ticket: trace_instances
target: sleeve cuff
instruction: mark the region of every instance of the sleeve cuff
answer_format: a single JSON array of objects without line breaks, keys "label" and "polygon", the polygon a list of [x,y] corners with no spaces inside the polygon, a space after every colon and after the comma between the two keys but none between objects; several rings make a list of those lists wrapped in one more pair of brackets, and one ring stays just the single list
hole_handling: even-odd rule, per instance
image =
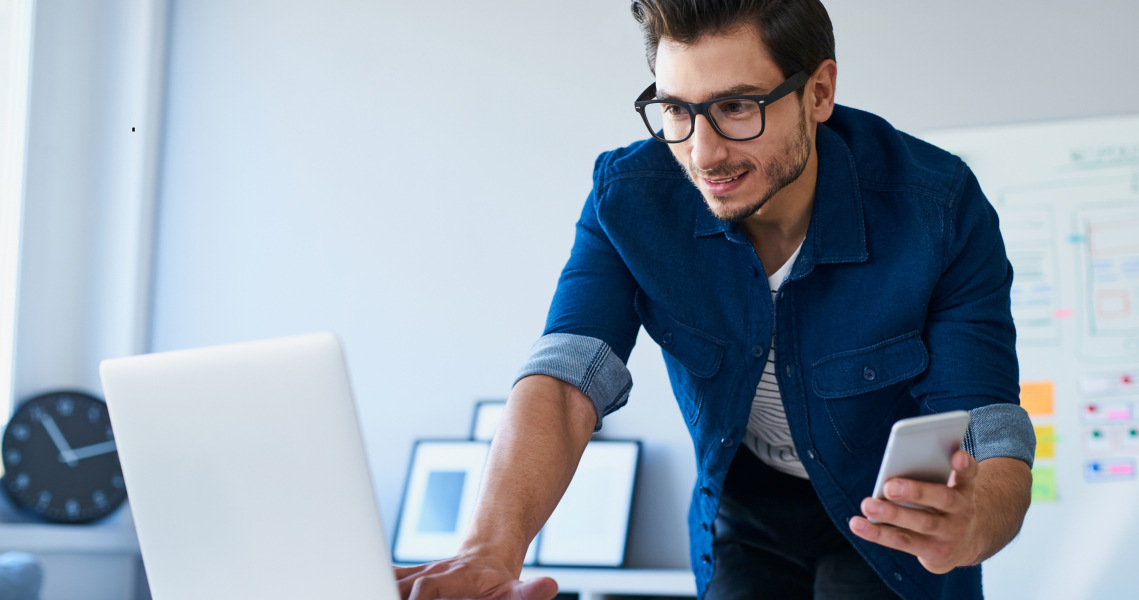
[{"label": "sleeve cuff", "polygon": [[970,423],[962,447],[978,461],[996,457],[1008,457],[1022,460],[1032,467],[1034,459],[1036,440],[1034,429],[1026,411],[1016,404],[993,404],[970,410]]},{"label": "sleeve cuff", "polygon": [[632,386],[631,376],[623,361],[615,355],[606,343],[596,338],[571,334],[556,333],[542,336],[533,346],[529,357],[518,373],[515,382],[530,375],[547,375],[569,383],[579,388],[593,403],[597,416],[596,432],[602,428],[602,417],[625,405]]}]

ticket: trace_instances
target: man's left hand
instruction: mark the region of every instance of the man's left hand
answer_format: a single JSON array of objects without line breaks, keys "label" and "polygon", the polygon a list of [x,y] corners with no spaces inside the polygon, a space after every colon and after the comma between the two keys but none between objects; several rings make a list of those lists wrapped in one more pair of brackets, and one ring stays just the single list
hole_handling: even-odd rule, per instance
[{"label": "man's left hand", "polygon": [[[953,474],[947,484],[935,484],[900,478],[889,480],[885,487],[885,496],[891,502],[870,498],[864,499],[861,504],[862,513],[878,523],[871,523],[866,517],[854,516],[848,524],[854,534],[869,541],[914,555],[926,569],[935,574],[943,574],[959,566],[976,564],[979,560],[981,542],[977,529],[976,481],[979,470],[977,461],[965,451],[959,449],[952,457]],[[909,508],[892,503],[904,502],[923,508]]]}]

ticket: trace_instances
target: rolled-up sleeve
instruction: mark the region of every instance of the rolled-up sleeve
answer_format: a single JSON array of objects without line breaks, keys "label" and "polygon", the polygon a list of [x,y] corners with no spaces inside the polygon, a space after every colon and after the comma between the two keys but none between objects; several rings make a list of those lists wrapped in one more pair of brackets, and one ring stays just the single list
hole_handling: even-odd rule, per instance
[{"label": "rolled-up sleeve", "polygon": [[615,355],[606,343],[598,339],[585,336],[569,334],[548,334],[541,337],[533,347],[529,358],[519,371],[516,381],[528,376],[539,374],[553,377],[578,387],[593,403],[597,416],[595,431],[600,430],[603,416],[615,411],[626,403],[632,384],[631,376],[623,361]]},{"label": "rolled-up sleeve", "polygon": [[1031,467],[1033,465],[1036,441],[1032,424],[1026,411],[1018,405],[1003,403],[984,406],[970,411],[970,423],[962,447],[978,461],[996,457],[1007,457],[1021,459]]},{"label": "rolled-up sleeve", "polygon": [[534,346],[518,377],[536,374],[549,375],[575,385],[593,401],[598,417],[596,429],[600,429],[602,417],[626,404],[632,384],[626,365],[640,327],[640,320],[634,308],[634,299],[638,286],[617,246],[613,242],[606,219],[606,202],[617,201],[606,197],[605,167],[611,158],[611,153],[601,154],[595,164],[593,188],[582,210],[570,256],[560,276],[548,315],[543,335]]}]

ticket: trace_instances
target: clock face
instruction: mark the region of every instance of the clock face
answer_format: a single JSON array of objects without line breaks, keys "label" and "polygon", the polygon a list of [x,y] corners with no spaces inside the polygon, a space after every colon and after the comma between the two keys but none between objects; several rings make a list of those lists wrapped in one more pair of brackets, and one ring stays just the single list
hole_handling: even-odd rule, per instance
[{"label": "clock face", "polygon": [[110,422],[105,403],[89,395],[76,392],[57,392],[36,397],[22,404],[11,419],[3,435],[1,455],[5,470],[2,485],[16,501],[46,519],[66,523],[90,522],[110,514],[126,499],[126,492]]}]

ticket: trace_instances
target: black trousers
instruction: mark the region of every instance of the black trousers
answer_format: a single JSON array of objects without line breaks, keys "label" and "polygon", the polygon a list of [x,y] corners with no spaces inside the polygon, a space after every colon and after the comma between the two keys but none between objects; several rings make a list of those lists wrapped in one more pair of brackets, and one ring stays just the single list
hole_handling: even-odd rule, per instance
[{"label": "black trousers", "polygon": [[897,597],[837,529],[825,512],[809,481],[785,474],[769,467],[741,446],[730,468],[715,525],[714,545],[716,568],[705,595],[704,600],[803,599],[825,600],[867,600]]}]

